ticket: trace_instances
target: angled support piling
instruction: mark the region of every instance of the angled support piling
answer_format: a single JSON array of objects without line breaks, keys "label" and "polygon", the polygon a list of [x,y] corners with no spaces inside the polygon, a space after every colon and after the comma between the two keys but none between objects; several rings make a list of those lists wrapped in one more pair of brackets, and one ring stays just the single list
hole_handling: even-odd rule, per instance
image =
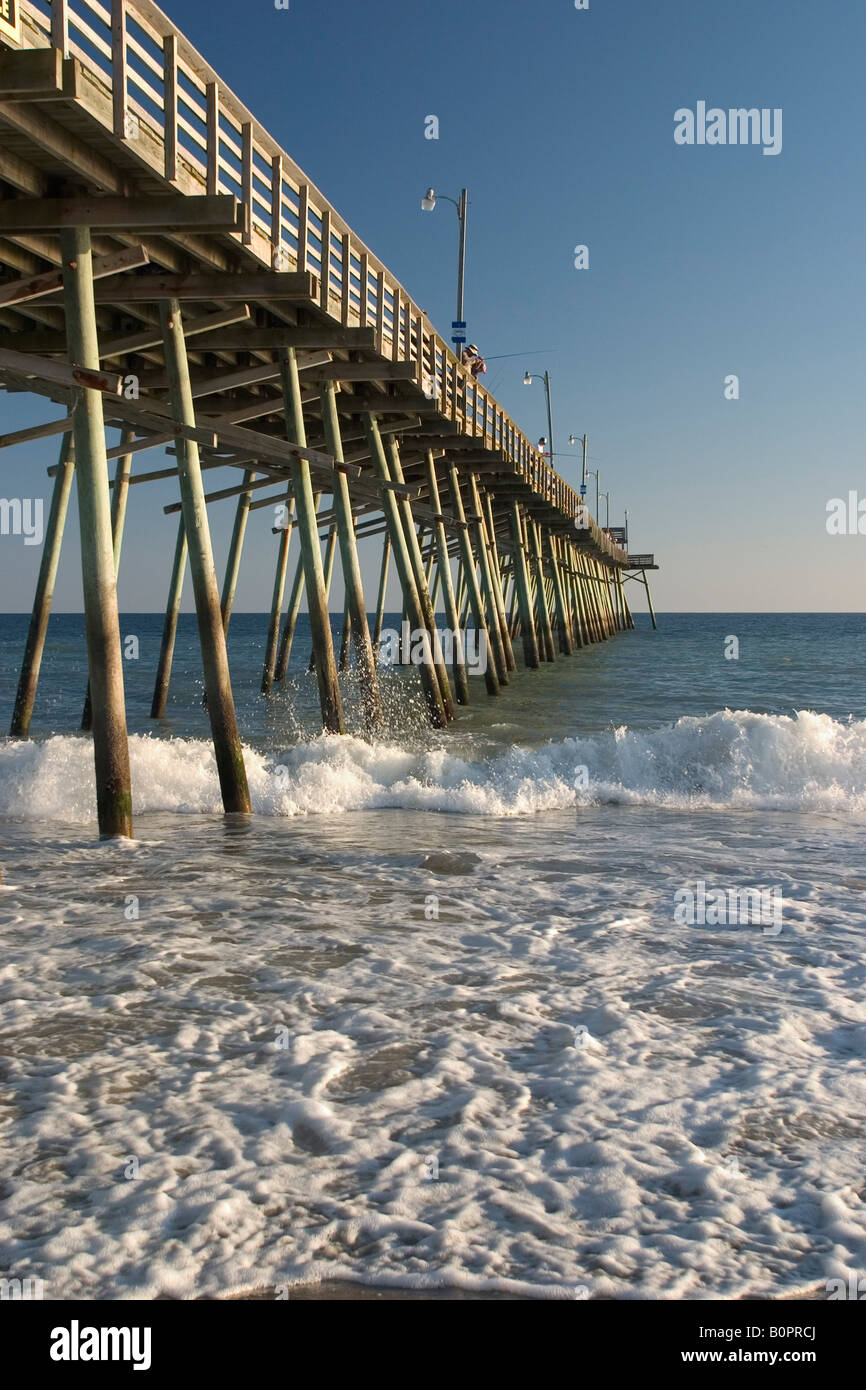
[{"label": "angled support piling", "polygon": [[469,691],[462,634],[450,567],[448,547],[434,458],[431,450],[427,450],[425,457],[425,472],[430,506],[434,512],[433,532],[437,553],[437,572],[441,586],[446,619],[452,632],[453,654],[452,671],[457,702],[462,705],[469,704]]},{"label": "angled support piling", "polygon": [[[484,675],[487,692],[491,696],[500,694],[500,683],[484,610],[484,604],[478,582],[476,566],[463,504],[458,471],[453,460],[448,463],[448,477],[453,511],[458,524],[458,534],[462,565],[462,573],[466,588],[466,601],[473,615],[479,652],[483,648],[486,657]],[[465,617],[462,624],[465,631],[466,621]]]},{"label": "angled support piling", "polygon": [[275,681],[284,681],[287,673],[304,584],[304,575],[303,560],[300,556],[297,562],[286,615],[283,626],[274,676]]},{"label": "angled support piling", "polygon": [[657,623],[651,597],[646,570],[643,570],[643,581],[647,597],[648,607],[652,622],[653,629],[657,631]]},{"label": "angled support piling", "polygon": [[70,494],[74,477],[74,447],[72,433],[63,434],[57,474],[55,478],[36,590],[10,729],[11,737],[27,738],[29,734],[54,591]]},{"label": "angled support piling", "polygon": [[[93,709],[93,734],[99,831],[102,837],[132,837],[132,801],[123,676],[102,397],[96,389],[79,388],[72,411],[80,527],[86,634]],[[60,231],[68,357],[77,367],[100,372],[100,361],[94,296],[91,239],[87,228],[73,228]]]},{"label": "angled support piling", "polygon": [[569,569],[569,578],[572,597],[576,644],[581,648],[588,645],[590,641],[583,602],[582,583],[579,568],[579,555],[572,543],[567,541],[564,546],[565,553]]},{"label": "angled support piling", "polygon": [[[132,456],[129,452],[118,457],[111,500],[111,516],[113,551],[116,577],[119,572],[119,567],[128,498],[132,460]],[[81,721],[81,730],[90,733],[92,726],[92,702],[90,682],[88,680]],[[129,426],[124,426],[121,433],[121,445],[130,445],[135,437],[135,431]]]},{"label": "angled support piling", "polygon": [[[421,550],[409,498],[401,497],[397,504],[403,523],[410,560],[413,568],[423,621],[421,626],[427,630],[434,669],[438,680],[443,707],[449,722],[456,718],[452,693],[441,647],[441,643],[428,585],[428,574],[424,567]],[[391,480],[403,484],[404,479],[398,441],[392,434],[386,444]]]},{"label": "angled support piling", "polygon": [[[292,461],[290,469],[297,512],[299,536],[304,567],[313,646],[323,725],[328,732],[344,733],[342,706],[338,682],[323,571],[315,503],[307,459],[299,458]],[[294,348],[287,348],[280,353],[281,381],[285,407],[287,433],[300,446],[306,446],[306,439],[298,364]]]},{"label": "angled support piling", "polygon": [[[238,497],[232,533],[226,565],[220,603],[224,631],[227,636],[234,601],[252,494],[251,490],[243,490]],[[243,485],[245,489],[255,479],[255,471],[245,470],[243,477]]]},{"label": "angled support piling", "polygon": [[377,659],[383,625],[391,548],[390,536],[386,533],[383,539],[382,558],[381,563],[373,637],[372,638],[374,653]]},{"label": "angled support piling", "polygon": [[600,577],[602,599],[606,615],[608,636],[613,636],[616,630],[616,622],[613,607],[610,582],[610,572],[607,566],[599,562],[598,566]]},{"label": "angled support piling", "polygon": [[530,583],[526,559],[520,515],[519,504],[516,499],[510,504],[509,519],[513,551],[515,584],[519,608],[525,667],[536,670],[539,663],[539,653],[532,604]]},{"label": "angled support piling", "polygon": [[370,637],[355,535],[355,529],[347,478],[344,468],[344,457],[336,401],[336,390],[334,381],[327,381],[321,386],[320,399],[327,450],[335,459],[334,509],[351,625],[352,637],[367,726],[374,727],[382,721],[382,711],[376,663]]},{"label": "angled support piling", "polygon": [[593,581],[593,594],[598,616],[600,640],[607,640],[610,636],[607,613],[605,605],[600,567],[598,561],[593,558],[590,562]]},{"label": "angled support piling", "polygon": [[151,709],[151,718],[162,720],[165,716],[181,600],[188,556],[188,550],[182,513],[178,522],[178,529],[170,580],[157,673]]},{"label": "angled support piling", "polygon": [[[394,492],[386,487],[382,494],[382,504],[409,622],[417,631],[427,628],[416,583],[414,569],[403,522]],[[431,722],[436,727],[445,727],[448,721],[438,677],[432,659],[432,653],[423,652],[419,671]],[[366,430],[374,471],[383,482],[391,481],[390,468],[375,414],[365,415]]]},{"label": "angled support piling", "polygon": [[[184,525],[188,544],[211,728],[224,809],[229,812],[250,813],[251,805],[230,680],[225,634],[216,579],[197,442],[179,435],[177,445],[178,472]],[[195,415],[180,305],[177,300],[160,301],[160,319],[163,336],[167,378],[175,424],[195,428]]]},{"label": "angled support piling", "polygon": [[470,497],[472,508],[471,522],[476,548],[476,557],[481,580],[481,586],[486,606],[486,622],[491,649],[500,686],[507,685],[509,680],[508,669],[493,581],[486,527],[475,477],[471,472],[469,476]]},{"label": "angled support piling", "polygon": [[[298,558],[287,611],[282,633],[274,675],[276,681],[284,681],[287,674],[305,580],[304,562],[303,555]],[[313,499],[314,510],[317,514],[322,492],[316,492]]]},{"label": "angled support piling", "polygon": [[554,546],[559,565],[559,569],[565,602],[568,628],[572,643],[572,648],[579,648],[583,645],[580,631],[573,585],[573,578],[571,560],[567,539],[562,536],[554,537]]},{"label": "angled support piling", "polygon": [[344,606],[338,666],[339,672],[343,673],[347,671],[349,667],[350,641],[352,627],[348,596],[347,591],[344,598]]},{"label": "angled support piling", "polygon": [[[337,545],[337,533],[336,524],[332,523],[329,529],[325,546],[323,577],[324,581],[326,606],[330,612],[330,597]],[[314,646],[309,657],[308,670],[313,672],[316,668],[316,652]]]},{"label": "angled support piling", "polygon": [[480,498],[486,549],[491,579],[491,584],[500,631],[507,672],[516,671],[516,661],[514,656],[506,610],[505,598],[502,585],[501,566],[495,531],[492,495],[486,491],[482,497],[473,473],[472,478],[476,497]]},{"label": "angled support piling", "polygon": [[569,655],[573,653],[573,646],[557,552],[553,535],[548,531],[547,536],[547,546],[551,569],[553,590],[558,632],[559,649],[562,654]]},{"label": "angled support piling", "polygon": [[545,578],[540,537],[540,528],[531,516],[527,516],[527,528],[535,564],[536,578],[536,596],[544,659],[550,662],[555,661],[555,652],[545,582]]},{"label": "angled support piling", "polygon": [[269,694],[273,685],[278,652],[279,631],[292,529],[291,522],[294,511],[294,500],[290,493],[285,498],[285,525],[279,536],[278,552],[273,589],[261,684],[262,693]]}]

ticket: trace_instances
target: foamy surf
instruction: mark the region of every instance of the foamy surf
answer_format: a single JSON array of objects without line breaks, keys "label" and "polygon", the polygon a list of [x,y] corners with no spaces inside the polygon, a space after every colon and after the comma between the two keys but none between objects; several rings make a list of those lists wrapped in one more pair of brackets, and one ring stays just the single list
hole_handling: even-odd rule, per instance
[{"label": "foamy surf", "polygon": [[[365,810],[408,809],[494,817],[515,817],[577,805],[621,803],[680,809],[760,809],[837,812],[860,815],[866,811],[866,721],[841,721],[805,710],[789,716],[726,710],[704,717],[684,717],[655,731],[619,728],[585,738],[571,737],[536,748],[516,746],[489,757],[462,757],[444,747],[408,748],[395,744],[324,736],[268,754],[247,746],[245,755],[254,811],[263,816],[333,815]],[[95,799],[91,744],[83,737],[56,735],[42,742],[6,742],[0,745],[0,818],[90,823]],[[134,801],[137,812],[218,814],[222,807],[211,745],[202,740],[130,737]]]}]

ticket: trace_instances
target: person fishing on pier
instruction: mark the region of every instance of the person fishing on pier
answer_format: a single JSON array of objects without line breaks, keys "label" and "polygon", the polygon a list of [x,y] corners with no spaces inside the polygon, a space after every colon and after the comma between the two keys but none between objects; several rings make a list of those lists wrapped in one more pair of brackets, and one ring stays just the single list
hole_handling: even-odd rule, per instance
[{"label": "person fishing on pier", "polygon": [[485,359],[480,354],[477,345],[471,344],[467,348],[462,360],[463,364],[466,368],[476,378],[487,370]]}]

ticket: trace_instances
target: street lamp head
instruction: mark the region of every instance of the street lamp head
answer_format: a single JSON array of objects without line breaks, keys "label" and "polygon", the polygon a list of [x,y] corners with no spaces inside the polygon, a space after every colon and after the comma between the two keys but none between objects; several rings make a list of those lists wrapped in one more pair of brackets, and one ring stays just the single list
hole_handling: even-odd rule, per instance
[{"label": "street lamp head", "polygon": [[524,385],[531,386],[532,382],[532,373],[527,370],[524,376]]},{"label": "street lamp head", "polygon": [[422,211],[433,211],[436,206],[436,195],[433,188],[428,188],[426,194],[422,197],[421,204]]},{"label": "street lamp head", "polygon": [[570,446],[574,446],[577,442],[577,438],[574,434],[570,434],[568,442]]}]

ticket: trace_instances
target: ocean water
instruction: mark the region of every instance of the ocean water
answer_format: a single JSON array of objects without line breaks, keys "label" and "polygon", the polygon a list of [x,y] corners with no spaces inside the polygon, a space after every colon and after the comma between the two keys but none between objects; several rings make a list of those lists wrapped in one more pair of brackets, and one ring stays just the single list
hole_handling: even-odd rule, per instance
[{"label": "ocean water", "polygon": [[[31,742],[0,741],[0,1275],[43,1278],[46,1298],[208,1297],[335,1278],[401,1287],[488,1290],[555,1298],[790,1297],[866,1270],[863,1171],[866,1032],[864,929],[866,794],[866,615],[661,615],[658,633],[639,614],[637,630],[515,678],[497,700],[473,679],[471,704],[447,733],[428,730],[412,671],[384,674],[388,731],[372,743],[362,734],[352,673],[344,679],[351,734],[338,740],[319,734],[306,620],[300,622],[289,682],[266,701],[258,690],[266,618],[235,614],[229,634],[233,679],[255,812],[252,819],[221,816],[192,618],[182,618],[168,720],[156,729],[148,717],[162,619],[125,614],[122,631],[139,639],[139,659],[126,662],[136,842],[100,844],[94,830],[91,745],[77,730],[86,679],[82,618],[52,619]],[[710,890],[772,890],[777,921],[681,924],[674,905],[700,882]],[[11,712],[27,617],[0,618],[0,709]],[[739,660],[724,659],[728,637],[739,637]]]}]

